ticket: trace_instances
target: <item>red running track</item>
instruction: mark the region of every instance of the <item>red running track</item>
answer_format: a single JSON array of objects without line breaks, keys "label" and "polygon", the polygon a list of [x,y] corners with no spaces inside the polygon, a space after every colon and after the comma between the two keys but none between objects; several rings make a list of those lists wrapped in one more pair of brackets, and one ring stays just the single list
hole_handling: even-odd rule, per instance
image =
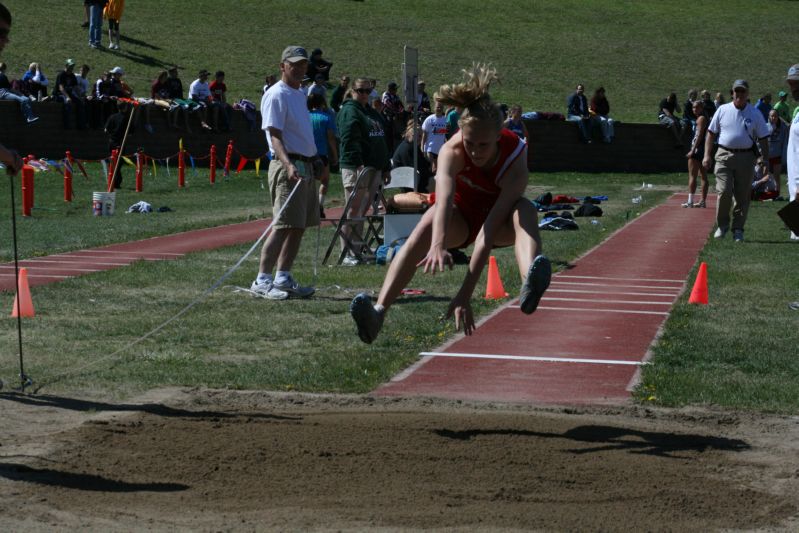
[{"label": "red running track", "polygon": [[558,405],[619,404],[629,401],[631,388],[636,383],[638,371],[672,306],[687,285],[687,278],[715,222],[715,197],[706,209],[685,209],[679,206],[687,197],[679,194],[630,223],[575,262],[572,268],[556,274],[537,311],[531,316],[520,313],[517,300],[500,309],[483,322],[471,337],[461,336],[443,347],[423,353],[420,361],[374,392],[381,396],[427,396],[453,399],[521,402]]}]

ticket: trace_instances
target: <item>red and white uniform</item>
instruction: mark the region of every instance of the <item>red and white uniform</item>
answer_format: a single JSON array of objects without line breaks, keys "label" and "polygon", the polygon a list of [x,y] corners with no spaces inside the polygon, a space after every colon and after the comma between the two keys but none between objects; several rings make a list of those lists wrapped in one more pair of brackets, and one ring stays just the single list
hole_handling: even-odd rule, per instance
[{"label": "red and white uniform", "polygon": [[[473,165],[465,148],[466,163],[463,169],[457,174],[455,182],[454,204],[466,221],[469,227],[469,236],[467,240],[461,247],[465,247],[474,242],[490,211],[498,199],[501,189],[497,184],[509,168],[524,151],[527,144],[509,129],[502,129],[498,143],[499,155],[495,164],[489,169],[484,169]],[[431,194],[431,203],[435,203],[435,194]]]}]

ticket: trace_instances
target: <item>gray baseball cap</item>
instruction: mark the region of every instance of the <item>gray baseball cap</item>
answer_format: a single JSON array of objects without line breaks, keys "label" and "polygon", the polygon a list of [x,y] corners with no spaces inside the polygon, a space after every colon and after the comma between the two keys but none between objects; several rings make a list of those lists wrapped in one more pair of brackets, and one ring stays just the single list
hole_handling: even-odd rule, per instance
[{"label": "gray baseball cap", "polygon": [[298,62],[304,60],[308,60],[308,56],[307,52],[303,47],[297,46],[289,46],[282,52],[281,62],[287,61],[293,63]]},{"label": "gray baseball cap", "polygon": [[787,73],[786,80],[799,80],[799,64],[794,64],[789,68]]},{"label": "gray baseball cap", "polygon": [[747,81],[743,79],[738,79],[734,81],[732,88],[734,90],[737,88],[743,88],[747,90],[749,90],[749,85]]}]

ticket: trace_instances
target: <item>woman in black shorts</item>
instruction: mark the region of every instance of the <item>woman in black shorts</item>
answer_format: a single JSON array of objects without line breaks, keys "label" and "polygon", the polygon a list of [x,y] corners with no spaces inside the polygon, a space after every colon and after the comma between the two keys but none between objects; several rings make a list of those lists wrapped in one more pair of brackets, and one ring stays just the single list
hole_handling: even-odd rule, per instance
[{"label": "woman in black shorts", "polygon": [[[704,103],[700,100],[693,101],[692,110],[696,119],[694,126],[694,134],[691,144],[691,148],[686,155],[688,161],[689,183],[688,185],[689,189],[688,198],[686,202],[681,205],[685,208],[699,207],[703,208],[706,207],[706,202],[709,186],[706,171],[702,164],[702,160],[704,156],[705,136],[708,124],[708,120],[704,113]],[[701,175],[702,186],[701,201],[694,203],[694,197],[697,187],[697,175]]]}]

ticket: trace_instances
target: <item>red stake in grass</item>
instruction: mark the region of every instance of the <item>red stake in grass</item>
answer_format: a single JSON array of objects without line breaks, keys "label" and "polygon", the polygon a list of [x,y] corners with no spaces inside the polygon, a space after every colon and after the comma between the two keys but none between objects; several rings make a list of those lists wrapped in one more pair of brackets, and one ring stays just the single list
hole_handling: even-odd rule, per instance
[{"label": "red stake in grass", "polygon": [[233,152],[233,140],[230,140],[227,148],[224,167],[224,174],[225,178],[228,178],[230,170],[231,161]]},{"label": "red stake in grass", "polygon": [[71,202],[73,198],[73,193],[72,182],[73,178],[72,163],[72,157],[70,151],[67,151],[65,156],[64,163],[64,202]]},{"label": "red stake in grass", "polygon": [[216,172],[216,147],[213,143],[210,148],[209,178],[210,184],[215,184]]},{"label": "red stake in grass", "polygon": [[136,192],[143,192],[143,163],[144,157],[143,153],[141,149],[137,150],[136,167],[135,188]]}]

